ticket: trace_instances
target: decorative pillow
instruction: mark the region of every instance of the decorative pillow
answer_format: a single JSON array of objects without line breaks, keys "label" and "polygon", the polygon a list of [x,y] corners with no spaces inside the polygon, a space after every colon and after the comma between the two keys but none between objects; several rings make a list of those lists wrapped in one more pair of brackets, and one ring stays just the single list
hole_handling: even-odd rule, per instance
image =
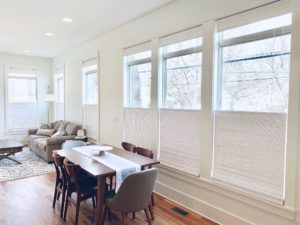
[{"label": "decorative pillow", "polygon": [[55,131],[56,130],[46,129],[38,129],[36,133],[36,135],[47,136],[51,137],[54,133]]},{"label": "decorative pillow", "polygon": [[65,130],[68,136],[69,135],[76,135],[78,130],[78,128],[79,130],[81,126],[73,123],[68,123],[65,129]]},{"label": "decorative pillow", "polygon": [[67,136],[67,134],[65,130],[64,130],[60,132],[60,136]]},{"label": "decorative pillow", "polygon": [[57,131],[61,131],[65,130],[66,126],[70,123],[65,121],[60,121],[59,126],[57,130]]},{"label": "decorative pillow", "polygon": [[40,128],[43,129],[52,129],[50,125],[49,127],[49,125],[45,123],[41,123],[41,124]]},{"label": "decorative pillow", "polygon": [[51,138],[57,137],[58,136],[62,136],[60,135],[61,133],[62,132],[58,131],[52,135],[51,134]]}]

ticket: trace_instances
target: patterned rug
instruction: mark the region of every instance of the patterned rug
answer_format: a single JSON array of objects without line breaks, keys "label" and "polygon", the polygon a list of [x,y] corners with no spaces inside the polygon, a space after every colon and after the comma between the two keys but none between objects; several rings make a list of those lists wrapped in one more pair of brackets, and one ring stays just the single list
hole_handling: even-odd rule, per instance
[{"label": "patterned rug", "polygon": [[23,164],[17,164],[16,162],[6,159],[1,160],[0,163],[0,182],[18,179],[35,176],[53,172],[55,172],[55,169],[53,164],[49,164],[34,153],[29,150],[29,148],[25,147],[22,152],[17,153],[13,156],[9,156],[12,158],[17,160]]}]

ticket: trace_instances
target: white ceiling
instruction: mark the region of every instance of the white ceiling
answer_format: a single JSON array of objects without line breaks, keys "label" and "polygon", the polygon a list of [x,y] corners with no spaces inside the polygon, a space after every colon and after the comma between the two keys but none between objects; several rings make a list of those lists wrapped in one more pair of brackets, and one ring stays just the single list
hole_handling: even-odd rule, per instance
[{"label": "white ceiling", "polygon": [[[165,5],[174,0],[0,0],[0,52],[19,54],[25,54],[23,50],[29,50],[28,55],[47,57],[53,57],[75,46],[91,39],[100,34],[115,28],[131,20]],[[60,20],[65,17],[69,17],[73,19],[74,23],[64,23]],[[51,32],[55,34],[53,37],[48,37],[43,34],[46,32]]]}]

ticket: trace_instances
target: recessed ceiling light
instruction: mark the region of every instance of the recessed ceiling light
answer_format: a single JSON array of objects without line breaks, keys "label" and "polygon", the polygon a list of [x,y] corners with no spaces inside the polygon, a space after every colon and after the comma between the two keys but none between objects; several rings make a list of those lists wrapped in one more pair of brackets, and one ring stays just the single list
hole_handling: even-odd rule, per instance
[{"label": "recessed ceiling light", "polygon": [[50,32],[46,32],[46,33],[43,34],[50,37],[55,35],[54,34]]},{"label": "recessed ceiling light", "polygon": [[74,21],[70,18],[66,17],[67,18],[62,18],[62,21],[66,23],[72,23]]},{"label": "recessed ceiling light", "polygon": [[24,54],[25,52],[26,54],[31,52],[28,50],[24,50]]}]

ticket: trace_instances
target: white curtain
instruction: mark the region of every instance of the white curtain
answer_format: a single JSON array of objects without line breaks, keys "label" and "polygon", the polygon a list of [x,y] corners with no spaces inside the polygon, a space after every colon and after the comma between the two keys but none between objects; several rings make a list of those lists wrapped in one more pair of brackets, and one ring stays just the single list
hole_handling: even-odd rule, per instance
[{"label": "white curtain", "polygon": [[284,169],[286,137],[286,114],[274,113],[228,112],[215,112],[214,152],[213,180],[226,185],[234,186],[238,189],[264,198],[271,201],[282,204],[284,191]]}]

